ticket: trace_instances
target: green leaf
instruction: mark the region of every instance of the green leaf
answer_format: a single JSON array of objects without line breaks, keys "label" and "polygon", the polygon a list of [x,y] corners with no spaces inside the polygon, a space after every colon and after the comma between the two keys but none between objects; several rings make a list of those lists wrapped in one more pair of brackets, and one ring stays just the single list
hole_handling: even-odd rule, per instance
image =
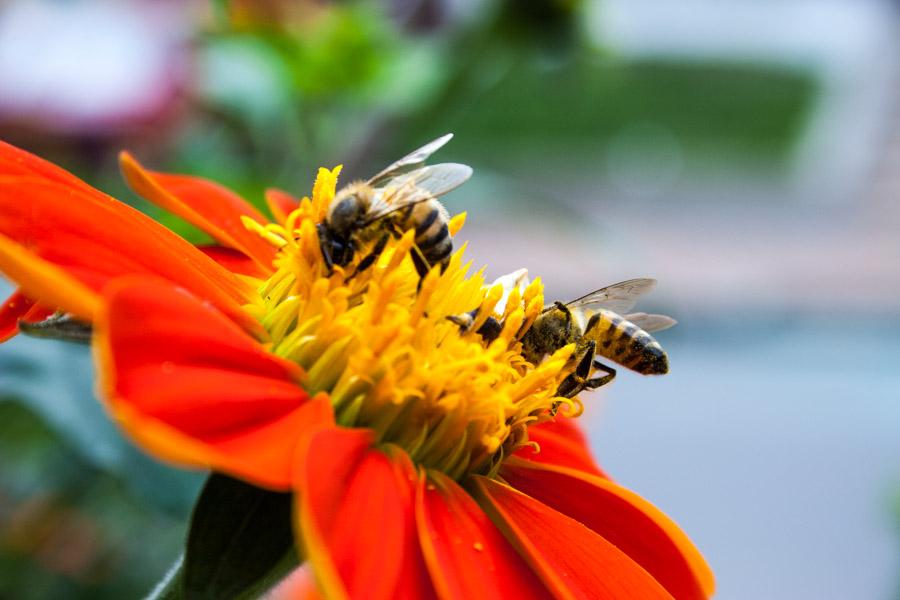
[{"label": "green leaf", "polygon": [[251,590],[257,593],[264,591],[297,563],[294,547],[291,518],[292,508],[292,494],[267,491],[220,474],[213,474],[207,481],[196,504],[188,536],[182,579],[184,598],[213,599],[248,597]]}]

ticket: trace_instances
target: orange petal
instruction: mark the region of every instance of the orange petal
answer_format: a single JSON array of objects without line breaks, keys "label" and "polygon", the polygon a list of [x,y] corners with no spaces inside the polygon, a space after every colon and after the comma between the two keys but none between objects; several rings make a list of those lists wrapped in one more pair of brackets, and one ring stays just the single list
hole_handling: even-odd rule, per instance
[{"label": "orange petal", "polygon": [[[170,280],[211,302],[232,317],[252,327],[241,307],[256,295],[254,288],[217,264],[180,237],[136,210],[94,189],[61,169],[7,144],[0,143],[0,233],[22,245],[47,261],[60,267],[82,283],[97,291],[113,278],[129,274],[151,274]],[[42,298],[33,297],[39,303],[52,306]]]},{"label": "orange petal", "polygon": [[25,314],[35,306],[34,302],[17,290],[7,298],[0,308],[0,342],[5,341],[18,334],[18,321],[25,316]]},{"label": "orange petal", "polygon": [[398,450],[387,453],[373,449],[374,434],[369,429],[325,429],[313,434],[301,457],[297,474],[299,516],[298,531],[323,596],[327,598],[354,598],[381,599],[434,597],[416,536],[413,501],[417,477],[415,469],[406,454]]},{"label": "orange petal", "polygon": [[268,222],[262,214],[235,193],[220,185],[198,177],[152,172],[145,169],[127,152],[121,152],[120,165],[125,178],[134,191],[149,201],[182,218],[210,235],[220,243],[243,253],[257,262],[261,269],[271,272],[276,250],[257,234],[248,230],[240,220],[243,215],[262,225]]},{"label": "orange petal", "polygon": [[213,307],[162,280],[135,277],[117,280],[104,291],[105,304],[95,323],[95,344],[100,376],[100,387],[112,412],[130,434],[152,454],[187,465],[208,467],[238,476],[254,484],[284,490],[291,486],[293,457],[301,435],[324,419],[317,408],[309,408],[308,396],[298,382],[305,376],[298,366],[268,353],[240,328]]},{"label": "orange petal", "polygon": [[30,298],[40,298],[43,304],[56,307],[87,321],[91,321],[99,307],[99,298],[96,293],[55,265],[38,257],[7,237],[0,235],[0,270],[9,278],[19,284],[21,290]]},{"label": "orange petal", "polygon": [[565,599],[588,598],[619,600],[626,598],[638,598],[645,600],[673,598],[651,575],[615,546],[577,521],[506,485],[480,476],[472,477],[475,497],[491,518],[517,548],[556,597]]},{"label": "orange petal", "polygon": [[20,320],[29,323],[36,323],[44,320],[53,315],[55,311],[39,305],[33,305],[31,309],[24,314]]},{"label": "orange petal", "polygon": [[254,261],[243,253],[233,249],[222,246],[196,246],[199,250],[232,273],[259,278],[264,278],[268,275],[267,271],[261,268],[258,263]]},{"label": "orange petal", "polygon": [[300,203],[298,199],[286,192],[275,188],[266,189],[265,195],[266,203],[276,222],[281,223],[286,222],[288,215],[299,207]]},{"label": "orange petal", "polygon": [[574,419],[558,415],[553,419],[528,428],[529,440],[535,442],[539,445],[539,451],[530,446],[524,446],[514,454],[518,457],[535,462],[559,465],[578,469],[598,476],[607,477],[594,460],[589,449],[585,435]]},{"label": "orange petal", "polygon": [[427,484],[425,478],[420,479],[416,495],[416,514],[420,543],[434,585],[442,599],[498,598],[505,599],[551,598],[549,593],[527,564],[497,529],[484,512],[459,485],[442,473],[429,472]]},{"label": "orange petal", "polygon": [[36,304],[24,295],[20,290],[16,290],[0,308],[0,343],[4,342],[15,336],[19,331],[19,322],[36,323],[44,320],[52,315],[55,311]]},{"label": "orange petal", "polygon": [[636,494],[606,479],[563,467],[536,464],[526,461],[511,459],[504,464],[501,473],[505,480],[516,489],[582,523],[619,548],[651,574],[675,597],[681,599],[705,599],[712,595],[715,586],[712,572],[697,549],[678,526],[651,504]]}]

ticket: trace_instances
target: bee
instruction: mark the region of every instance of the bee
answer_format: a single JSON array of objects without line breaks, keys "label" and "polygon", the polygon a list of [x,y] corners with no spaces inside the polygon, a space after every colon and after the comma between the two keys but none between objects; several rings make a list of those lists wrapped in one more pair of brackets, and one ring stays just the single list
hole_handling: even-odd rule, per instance
[{"label": "bee", "polygon": [[[524,358],[536,365],[544,356],[572,343],[576,344],[575,356],[577,361],[575,369],[560,385],[556,394],[570,398],[587,389],[595,389],[612,381],[616,375],[616,370],[600,362],[596,357],[601,356],[644,375],[660,375],[669,372],[668,358],[662,347],[649,333],[666,329],[676,324],[675,320],[667,316],[643,313],[626,314],[635,304],[637,298],[653,289],[656,283],[654,279],[642,278],[621,282],[592,292],[568,303],[557,302],[545,308],[521,339]],[[603,372],[602,376],[590,377],[593,369]]]},{"label": "bee", "polygon": [[371,251],[361,259],[356,268],[354,276],[370,267],[382,252],[390,236],[399,237],[410,229],[415,231],[415,246],[410,255],[421,278],[435,265],[445,265],[451,255],[453,246],[448,227],[449,215],[437,198],[455,189],[470,178],[472,170],[468,165],[445,163],[425,167],[425,161],[452,138],[452,134],[447,134],[427,144],[396,161],[368,180],[351,183],[339,190],[329,206],[326,217],[318,226],[319,245],[328,273],[332,273],[334,265],[346,266],[352,262],[363,245],[374,241]]},{"label": "bee", "polygon": [[[498,278],[484,289],[490,289],[497,285],[501,286],[504,292],[501,298],[494,307],[494,312],[500,314],[504,312],[507,301],[512,290],[517,288],[521,293],[526,288],[529,282],[527,269],[522,268]],[[483,341],[489,343],[495,340],[500,334],[502,330],[502,323],[491,314],[476,331]],[[471,331],[482,307],[477,307],[465,313],[447,316],[448,320],[459,326],[461,335]]]}]

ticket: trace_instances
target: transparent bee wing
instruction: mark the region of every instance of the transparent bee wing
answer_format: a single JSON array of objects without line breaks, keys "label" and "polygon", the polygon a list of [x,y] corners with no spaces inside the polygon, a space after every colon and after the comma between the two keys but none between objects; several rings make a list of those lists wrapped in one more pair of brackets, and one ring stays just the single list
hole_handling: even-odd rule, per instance
[{"label": "transparent bee wing", "polygon": [[677,324],[676,320],[665,315],[642,313],[630,313],[623,317],[637,326],[647,332],[654,332],[667,329]]},{"label": "transparent bee wing", "polygon": [[430,156],[446,144],[453,136],[453,134],[446,134],[421,147],[396,161],[368,180],[367,183],[375,187],[398,175],[420,168]]},{"label": "transparent bee wing", "polygon": [[383,218],[391,213],[421,202],[444,195],[463,184],[472,176],[472,170],[470,166],[454,163],[443,163],[421,168],[393,179],[383,188],[378,190],[371,207],[366,225]]},{"label": "transparent bee wing", "polygon": [[386,192],[393,189],[401,190],[408,188],[413,188],[427,193],[434,197],[439,197],[455,189],[467,181],[472,175],[473,169],[466,165],[455,163],[442,163],[421,168],[395,178],[384,188]]},{"label": "transparent bee wing", "polygon": [[635,306],[638,297],[652,290],[657,283],[655,279],[645,278],[638,278],[625,281],[602,288],[585,295],[568,303],[567,306],[572,309],[587,310],[606,309],[623,314]]}]

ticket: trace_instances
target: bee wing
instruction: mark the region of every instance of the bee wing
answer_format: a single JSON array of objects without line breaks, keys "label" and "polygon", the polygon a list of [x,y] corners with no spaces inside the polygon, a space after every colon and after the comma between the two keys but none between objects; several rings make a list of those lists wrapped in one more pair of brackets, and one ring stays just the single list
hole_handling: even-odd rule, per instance
[{"label": "bee wing", "polygon": [[453,136],[453,134],[446,134],[419,148],[393,163],[368,180],[367,184],[377,187],[396,176],[422,167],[427,159],[435,152],[445,145]]},{"label": "bee wing", "polygon": [[454,163],[443,163],[422,168],[394,178],[383,188],[379,189],[370,210],[366,225],[383,218],[391,213],[421,202],[444,195],[463,184],[472,176],[472,170],[470,166]]},{"label": "bee wing", "polygon": [[384,188],[385,192],[392,190],[400,190],[414,188],[418,191],[426,192],[430,196],[439,197],[455,189],[467,181],[472,175],[473,169],[466,165],[455,163],[442,163],[424,167],[395,178]]},{"label": "bee wing", "polygon": [[654,332],[667,329],[677,324],[676,320],[665,315],[642,313],[632,313],[624,316],[624,318],[637,326],[647,332]]},{"label": "bee wing", "polygon": [[621,314],[625,313],[635,305],[638,297],[652,290],[656,284],[656,280],[648,278],[638,278],[617,283],[594,291],[568,303],[567,306],[572,309],[586,310],[607,309]]}]

